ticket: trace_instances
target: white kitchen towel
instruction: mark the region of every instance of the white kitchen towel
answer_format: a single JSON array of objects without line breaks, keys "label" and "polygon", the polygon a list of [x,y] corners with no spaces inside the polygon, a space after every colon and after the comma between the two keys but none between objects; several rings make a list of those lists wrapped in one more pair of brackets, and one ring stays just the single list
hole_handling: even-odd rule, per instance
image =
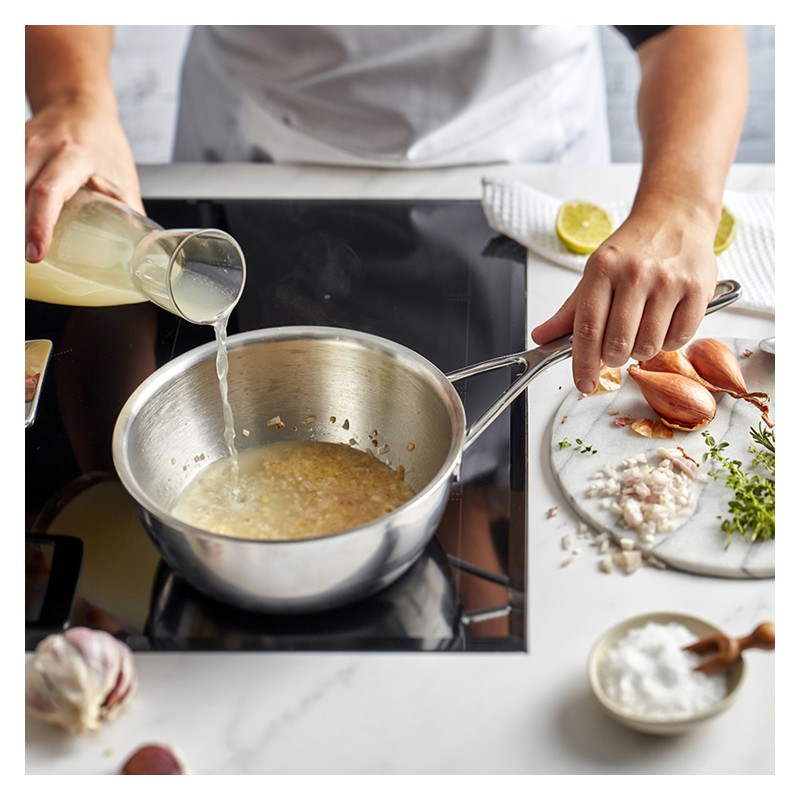
[{"label": "white kitchen towel", "polygon": [[[737,218],[737,232],[733,243],[718,258],[718,274],[720,279],[734,279],[742,285],[742,297],[735,307],[767,313],[775,312],[775,277],[774,192],[731,192],[725,192],[724,202]],[[588,256],[571,253],[560,241],[555,231],[555,222],[558,210],[564,201],[518,181],[483,178],[482,206],[487,220],[492,229],[509,237],[538,255],[562,266],[582,272]],[[624,220],[630,209],[630,202],[614,202],[582,197],[602,206],[610,213],[616,226]]]}]

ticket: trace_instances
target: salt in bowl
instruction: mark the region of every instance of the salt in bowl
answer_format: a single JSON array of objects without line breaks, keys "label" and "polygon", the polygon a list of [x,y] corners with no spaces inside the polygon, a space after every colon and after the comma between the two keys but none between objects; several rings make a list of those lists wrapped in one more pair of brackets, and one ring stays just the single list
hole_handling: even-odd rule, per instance
[{"label": "salt in bowl", "polygon": [[705,620],[679,613],[667,612],[654,612],[631,618],[620,623],[601,636],[591,650],[587,667],[589,684],[594,695],[600,704],[611,717],[627,727],[648,734],[666,736],[685,734],[695,729],[703,723],[728,709],[738,696],[745,677],[745,665],[741,655],[726,672],[727,688],[723,697],[709,706],[679,718],[663,719],[630,712],[612,699],[604,688],[601,678],[601,668],[609,653],[622,638],[631,631],[651,623],[661,624],[676,623],[682,625],[699,638],[716,635],[725,635],[725,632]]}]

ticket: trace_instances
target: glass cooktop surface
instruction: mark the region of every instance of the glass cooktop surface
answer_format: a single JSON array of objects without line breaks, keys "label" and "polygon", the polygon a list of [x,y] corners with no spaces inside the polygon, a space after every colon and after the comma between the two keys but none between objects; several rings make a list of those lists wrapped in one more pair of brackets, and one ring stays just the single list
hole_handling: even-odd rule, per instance
[{"label": "glass cooktop surface", "polygon": [[[148,303],[108,308],[78,308],[26,301],[26,338],[54,342],[33,425],[26,430],[26,649],[31,649],[45,634],[78,624],[108,630],[137,650],[326,650],[517,651],[525,649],[527,426],[523,394],[464,453],[462,470],[435,535],[413,566],[387,589],[345,607],[312,614],[276,615],[244,611],[204,596],[166,565],[141,523],[135,505],[114,475],[110,441],[116,417],[129,394],[154,370],[181,353],[214,340],[212,328],[188,324]],[[248,271],[245,291],[230,320],[227,333],[286,325],[323,325],[359,330],[388,338],[418,352],[446,373],[527,347],[525,257],[520,247],[490,230],[477,201],[224,200],[182,199],[146,200],[147,214],[165,227],[218,227],[231,233],[243,247]],[[456,383],[470,424],[496,399],[514,378],[505,368]]]}]

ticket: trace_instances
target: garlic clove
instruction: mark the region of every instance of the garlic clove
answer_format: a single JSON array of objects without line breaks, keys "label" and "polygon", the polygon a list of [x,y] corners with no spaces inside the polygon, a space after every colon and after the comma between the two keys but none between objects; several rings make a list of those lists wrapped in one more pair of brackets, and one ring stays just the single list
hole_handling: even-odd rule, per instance
[{"label": "garlic clove", "polygon": [[716,414],[716,402],[711,392],[699,383],[683,375],[675,373],[647,371],[632,363],[628,368],[628,373],[637,383],[647,403],[659,416],[662,422],[669,427],[684,431],[698,430],[708,425]]},{"label": "garlic clove", "polygon": [[183,763],[169,747],[155,743],[142,746],[129,756],[121,769],[120,774],[129,775],[182,775],[186,773]]},{"label": "garlic clove", "polygon": [[26,664],[25,681],[26,706],[34,716],[46,722],[63,727],[75,733],[98,729],[103,722],[114,718],[133,701],[137,684],[137,680],[132,653],[127,645],[106,632],[85,628],[72,628],[61,634],[52,634],[41,641]]}]

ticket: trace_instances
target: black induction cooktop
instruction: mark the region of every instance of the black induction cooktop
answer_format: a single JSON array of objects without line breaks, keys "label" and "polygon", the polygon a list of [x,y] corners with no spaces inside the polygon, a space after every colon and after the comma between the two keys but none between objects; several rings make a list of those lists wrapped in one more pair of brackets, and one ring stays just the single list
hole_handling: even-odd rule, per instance
[{"label": "black induction cooktop", "polygon": [[[148,374],[177,355],[214,339],[211,328],[187,323],[147,303],[109,308],[77,308],[26,301],[26,339],[51,339],[54,346],[34,425],[26,431],[26,649],[63,626],[86,625],[111,631],[137,650],[519,651],[525,649],[527,500],[526,403],[518,398],[464,455],[460,482],[455,485],[437,534],[408,573],[383,592],[344,608],[304,616],[274,616],[241,611],[204,596],[183,581],[161,559],[138,520],[135,507],[115,477],[111,456],[111,436],[116,416],[130,393]],[[145,201],[148,215],[165,227],[218,227],[231,233],[243,247],[248,271],[245,291],[229,323],[228,333],[282,325],[322,325],[356,329],[389,338],[422,354],[445,372],[526,348],[524,250],[488,227],[478,201],[225,200],[176,198]],[[488,373],[457,384],[470,423],[491,404],[513,378],[510,370]]]}]

